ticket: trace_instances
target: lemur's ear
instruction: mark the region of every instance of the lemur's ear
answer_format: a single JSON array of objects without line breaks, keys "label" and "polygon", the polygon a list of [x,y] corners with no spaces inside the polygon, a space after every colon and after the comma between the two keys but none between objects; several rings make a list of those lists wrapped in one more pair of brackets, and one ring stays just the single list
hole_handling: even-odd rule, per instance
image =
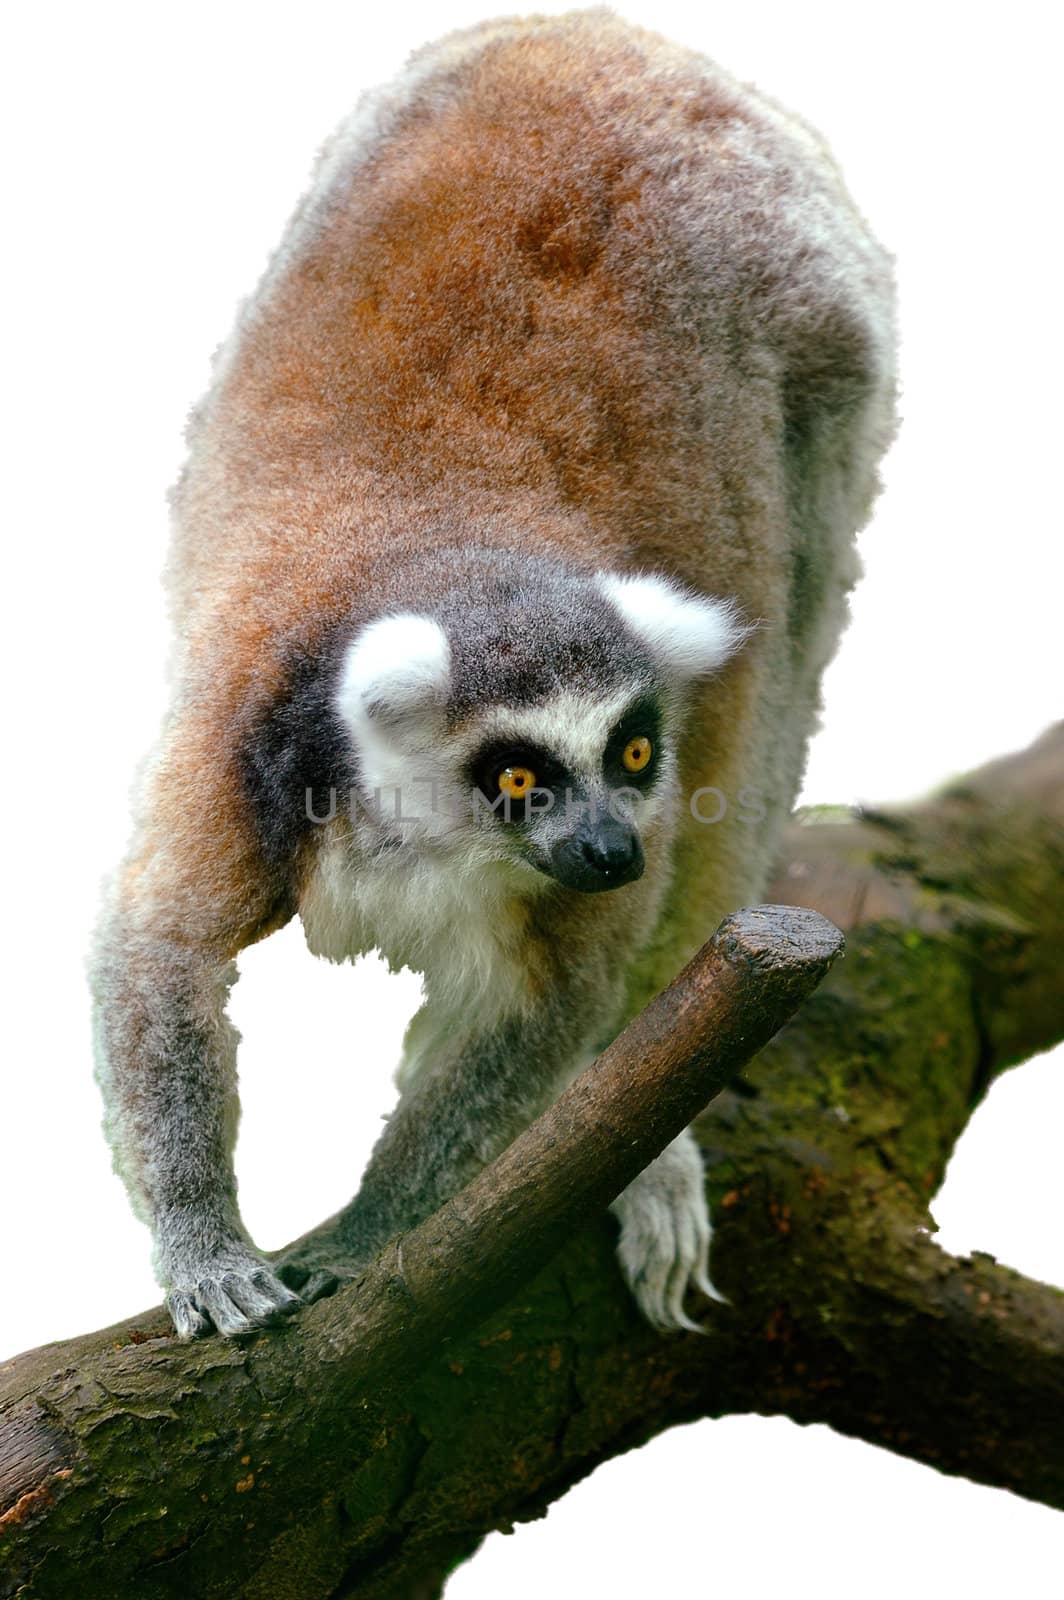
[{"label": "lemur's ear", "polygon": [[735,602],[697,595],[662,577],[651,575],[624,576],[600,571],[595,580],[600,592],[615,606],[631,629],[642,639],[654,659],[668,671],[684,679],[713,672],[739,649],[753,629],[741,621]]},{"label": "lemur's ear", "polygon": [[426,616],[409,613],[397,613],[381,617],[360,630],[348,648],[342,665],[336,698],[337,709],[353,730],[368,722],[378,725],[399,724],[409,719],[441,708],[446,700],[450,678],[450,651],[445,633],[436,621]]}]

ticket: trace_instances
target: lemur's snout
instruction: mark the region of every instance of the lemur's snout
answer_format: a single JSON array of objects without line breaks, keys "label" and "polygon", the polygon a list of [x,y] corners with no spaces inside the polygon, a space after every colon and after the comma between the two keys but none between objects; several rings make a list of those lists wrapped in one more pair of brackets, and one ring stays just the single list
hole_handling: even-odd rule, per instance
[{"label": "lemur's snout", "polygon": [[563,885],[584,892],[597,892],[618,887],[637,879],[643,874],[645,859],[639,834],[631,825],[609,818],[580,828],[553,848],[551,860],[553,874]]}]

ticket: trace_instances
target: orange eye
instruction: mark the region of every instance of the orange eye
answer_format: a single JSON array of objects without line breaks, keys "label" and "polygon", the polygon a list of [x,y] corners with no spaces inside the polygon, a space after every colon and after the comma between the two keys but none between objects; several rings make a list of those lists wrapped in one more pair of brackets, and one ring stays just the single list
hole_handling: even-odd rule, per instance
[{"label": "orange eye", "polygon": [[497,783],[499,791],[513,799],[523,799],[535,788],[536,775],[530,768],[519,766],[512,766],[504,769],[498,774]]},{"label": "orange eye", "polygon": [[651,760],[653,749],[651,742],[647,737],[642,736],[629,741],[622,752],[622,762],[627,771],[634,773],[639,772],[645,769]]}]

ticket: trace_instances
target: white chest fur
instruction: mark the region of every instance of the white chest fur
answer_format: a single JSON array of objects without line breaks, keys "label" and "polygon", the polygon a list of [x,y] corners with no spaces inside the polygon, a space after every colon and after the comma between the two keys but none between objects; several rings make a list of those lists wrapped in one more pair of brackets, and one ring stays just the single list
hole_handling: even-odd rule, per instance
[{"label": "white chest fur", "polygon": [[433,1009],[457,1015],[467,1008],[481,1013],[486,1005],[502,1014],[522,1007],[528,993],[527,950],[524,935],[528,899],[550,888],[548,881],[532,870],[496,860],[455,859],[456,851],[395,847],[357,858],[347,842],[335,838],[324,845],[299,907],[307,942],[312,952],[339,963],[376,949],[394,970],[407,967],[424,975],[427,1000]]}]

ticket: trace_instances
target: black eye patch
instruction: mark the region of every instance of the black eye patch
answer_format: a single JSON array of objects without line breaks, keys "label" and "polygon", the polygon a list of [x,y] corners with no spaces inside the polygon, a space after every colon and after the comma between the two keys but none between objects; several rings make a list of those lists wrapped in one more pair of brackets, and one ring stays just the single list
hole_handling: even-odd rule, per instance
[{"label": "black eye patch", "polygon": [[[471,788],[479,793],[490,808],[501,794],[499,779],[507,770],[530,772],[533,780],[529,785],[529,790],[548,790],[558,796],[575,783],[572,775],[558,760],[542,747],[508,742],[485,746],[474,758],[467,769]],[[530,807],[525,796],[516,793],[508,805],[496,805],[495,812],[503,821],[525,822],[535,812],[536,800],[532,799]]]},{"label": "black eye patch", "polygon": [[[625,786],[639,789],[650,786],[657,775],[663,735],[661,711],[654,699],[648,697],[639,701],[628,710],[613,730],[607,743],[603,763],[604,776],[611,787]],[[625,766],[623,759],[624,752],[633,741],[646,738],[651,744],[650,758],[643,769],[634,772]]]}]

